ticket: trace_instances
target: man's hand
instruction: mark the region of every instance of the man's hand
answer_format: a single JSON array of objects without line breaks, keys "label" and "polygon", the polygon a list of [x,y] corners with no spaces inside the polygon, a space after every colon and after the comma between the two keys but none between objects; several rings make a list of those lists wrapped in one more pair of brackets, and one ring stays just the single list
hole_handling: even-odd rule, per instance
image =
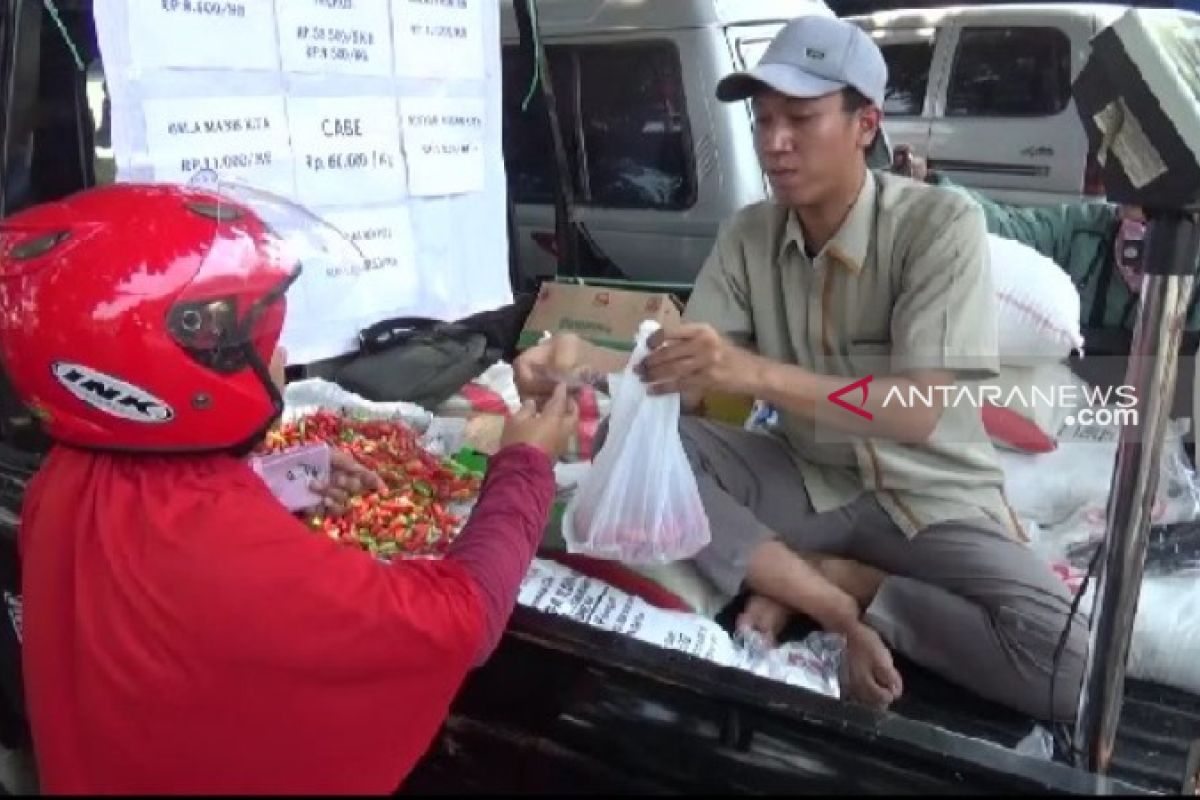
[{"label": "man's hand", "polygon": [[566,385],[559,382],[539,412],[533,400],[525,400],[520,410],[506,422],[501,441],[502,448],[512,445],[523,444],[537,448],[553,459],[557,459],[566,449],[578,423],[578,410],[575,404],[568,396]]},{"label": "man's hand", "polygon": [[589,381],[595,378],[584,359],[590,346],[577,335],[570,333],[559,333],[518,355],[514,363],[515,382],[522,399],[532,399],[540,406],[554,391],[557,385]]},{"label": "man's hand", "polygon": [[345,512],[351,497],[366,493],[387,491],[387,486],[379,476],[359,463],[347,453],[337,448],[332,448],[330,478],[326,485],[317,484],[312,487],[313,492],[322,497],[323,507],[331,513],[340,514]]},{"label": "man's hand", "polygon": [[735,345],[708,324],[685,324],[669,329],[661,329],[652,336],[649,343],[652,350],[637,369],[652,394],[680,393],[696,395],[716,391],[734,394],[752,394],[753,382],[760,360],[752,353]]},{"label": "man's hand", "polygon": [[902,679],[895,667],[889,650],[875,631],[861,623],[848,632],[844,666],[840,678],[843,682],[843,696],[862,705],[881,710],[886,709],[901,696],[903,689]]}]

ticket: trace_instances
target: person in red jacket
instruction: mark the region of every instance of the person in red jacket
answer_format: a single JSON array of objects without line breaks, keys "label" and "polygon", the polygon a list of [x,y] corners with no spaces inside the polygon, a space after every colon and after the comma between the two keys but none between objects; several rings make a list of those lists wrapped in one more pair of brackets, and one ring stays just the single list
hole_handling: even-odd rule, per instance
[{"label": "person in red jacket", "polygon": [[[322,272],[362,263],[352,245],[303,209],[249,189],[116,184],[28,210],[0,222],[0,354],[22,399],[39,415],[56,444],[28,489],[20,527],[26,699],[41,787],[48,793],[383,793],[395,791],[432,741],[469,669],[485,660],[497,643],[542,533],[554,490],[552,462],[572,430],[572,407],[563,392],[539,411],[528,405],[510,421],[468,524],[444,559],[388,564],[311,532],[281,505],[244,459],[281,415],[282,399],[269,367],[284,323],[286,290],[302,269]],[[342,455],[331,497],[375,478]]]}]

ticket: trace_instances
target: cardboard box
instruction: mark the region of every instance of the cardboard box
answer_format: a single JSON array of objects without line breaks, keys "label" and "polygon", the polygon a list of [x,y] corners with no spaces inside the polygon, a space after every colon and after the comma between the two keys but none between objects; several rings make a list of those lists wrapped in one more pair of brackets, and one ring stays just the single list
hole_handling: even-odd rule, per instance
[{"label": "cardboard box", "polygon": [[682,322],[682,303],[670,294],[659,292],[640,292],[613,288],[562,283],[545,283],[524,326],[519,342],[521,350],[536,344],[545,332],[570,331],[597,345],[617,350],[631,351],[638,327],[644,320],[653,319],[666,327]]}]

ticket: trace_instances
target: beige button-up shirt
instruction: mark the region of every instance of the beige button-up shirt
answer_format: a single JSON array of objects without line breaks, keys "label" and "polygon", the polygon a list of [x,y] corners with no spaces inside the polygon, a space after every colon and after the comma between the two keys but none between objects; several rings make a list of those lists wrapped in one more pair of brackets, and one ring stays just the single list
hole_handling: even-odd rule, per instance
[{"label": "beige button-up shirt", "polygon": [[[714,249],[698,277],[685,314],[688,321],[705,322],[767,358],[853,381],[920,369],[950,370],[962,384],[997,375],[997,319],[988,258],[984,217],[977,205],[963,195],[881,172],[869,172],[859,195],[841,229],[815,257],[808,256],[797,215],[770,200],[746,207],[723,226]],[[847,435],[803,417],[780,411],[781,430],[793,449],[815,509],[820,513],[848,504],[864,491],[873,491],[899,528],[910,536],[935,523],[987,516],[1020,538],[1025,536],[1003,493],[1004,475],[983,425],[980,408],[969,401],[947,406],[929,440],[921,445]],[[845,397],[852,405],[862,396],[853,392]],[[904,395],[909,404],[923,401]]]}]

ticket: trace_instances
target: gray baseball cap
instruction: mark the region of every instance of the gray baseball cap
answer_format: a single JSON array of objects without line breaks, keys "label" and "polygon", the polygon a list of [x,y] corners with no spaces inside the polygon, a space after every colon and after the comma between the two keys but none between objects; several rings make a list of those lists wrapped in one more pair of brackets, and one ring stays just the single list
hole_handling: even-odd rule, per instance
[{"label": "gray baseball cap", "polygon": [[749,70],[728,75],[718,83],[716,93],[719,100],[729,102],[749,99],[765,85],[784,94],[799,98],[816,98],[850,87],[857,90],[878,107],[883,107],[887,78],[887,67],[880,49],[869,35],[856,25],[845,20],[818,15],[806,15],[790,21],[776,35],[756,66]]}]

